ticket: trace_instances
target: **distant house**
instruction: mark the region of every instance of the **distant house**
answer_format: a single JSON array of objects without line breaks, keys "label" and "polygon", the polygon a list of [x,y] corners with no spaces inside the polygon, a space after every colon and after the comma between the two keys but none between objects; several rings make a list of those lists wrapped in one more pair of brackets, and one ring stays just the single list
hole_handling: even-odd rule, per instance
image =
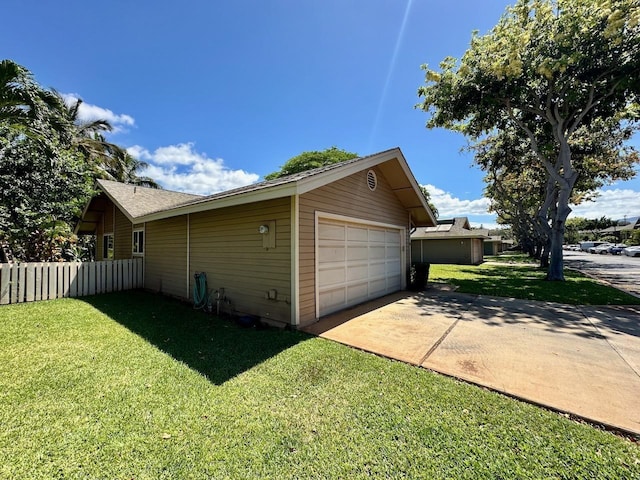
[{"label": "distant house", "polygon": [[492,236],[488,235],[488,230],[486,230],[487,237],[483,241],[483,250],[485,256],[494,256],[504,251],[504,242],[502,236]]},{"label": "distant house", "polygon": [[623,240],[631,236],[633,231],[640,228],[640,218],[625,225],[617,225],[609,227],[600,231],[599,234],[602,235],[613,235],[619,239]]},{"label": "distant house", "polygon": [[448,220],[438,220],[437,226],[422,228],[418,228],[411,236],[411,262],[422,262],[438,264],[470,264],[475,265],[483,262],[484,240],[488,238],[487,230],[471,230],[467,217],[459,217]]},{"label": "distant house", "polygon": [[194,273],[206,272],[210,290],[223,289],[237,313],[257,315],[267,322],[297,326],[308,324],[327,314],[405,288],[410,258],[410,232],[413,228],[435,226],[436,222],[400,149],[396,149],[208,196],[197,196],[140,187],[102,180],[97,183],[99,193],[89,202],[77,227],[78,234],[96,234],[98,241],[97,260],[144,257],[144,285],[146,289],[188,300],[193,300]]}]

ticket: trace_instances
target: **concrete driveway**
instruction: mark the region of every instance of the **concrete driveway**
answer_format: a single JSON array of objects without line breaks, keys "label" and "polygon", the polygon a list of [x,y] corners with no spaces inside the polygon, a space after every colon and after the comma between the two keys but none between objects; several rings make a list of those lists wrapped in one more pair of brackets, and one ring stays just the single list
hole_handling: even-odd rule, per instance
[{"label": "concrete driveway", "polygon": [[399,293],[328,317],[304,330],[310,333],[364,350],[426,368],[592,421],[635,434],[640,434],[640,307],[587,307],[460,294],[446,291],[429,290],[420,294]]}]

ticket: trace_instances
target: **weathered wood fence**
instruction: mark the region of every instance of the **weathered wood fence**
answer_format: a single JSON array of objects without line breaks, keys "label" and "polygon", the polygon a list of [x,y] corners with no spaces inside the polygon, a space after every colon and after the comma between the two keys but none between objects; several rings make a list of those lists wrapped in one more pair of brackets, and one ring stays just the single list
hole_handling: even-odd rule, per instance
[{"label": "weathered wood fence", "polygon": [[143,287],[143,258],[95,262],[24,263],[0,264],[0,305],[53,299],[65,297],[76,297],[139,288]]}]

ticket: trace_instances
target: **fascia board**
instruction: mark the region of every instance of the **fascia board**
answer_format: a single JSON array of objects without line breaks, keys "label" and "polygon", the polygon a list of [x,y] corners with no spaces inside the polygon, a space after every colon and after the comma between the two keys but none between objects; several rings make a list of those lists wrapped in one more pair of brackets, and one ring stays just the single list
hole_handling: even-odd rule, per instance
[{"label": "fascia board", "polygon": [[297,194],[296,183],[291,183],[258,190],[251,192],[241,193],[227,197],[209,200],[157,212],[141,216],[136,218],[136,223],[149,222],[182,215],[218,209],[286,197]]}]

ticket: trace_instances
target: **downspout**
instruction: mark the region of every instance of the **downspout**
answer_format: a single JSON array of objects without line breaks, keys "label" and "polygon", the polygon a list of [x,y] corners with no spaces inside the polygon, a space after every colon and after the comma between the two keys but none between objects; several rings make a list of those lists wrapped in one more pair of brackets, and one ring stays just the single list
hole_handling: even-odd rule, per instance
[{"label": "downspout", "polygon": [[291,227],[291,324],[297,326],[300,322],[299,299],[299,212],[299,196],[295,194],[291,196],[291,213],[290,217]]},{"label": "downspout", "polygon": [[186,299],[189,300],[190,298],[190,214],[186,214],[186,225]]},{"label": "downspout", "polygon": [[113,244],[113,259],[111,260],[116,260],[116,210],[115,203],[113,204],[112,223]]}]

